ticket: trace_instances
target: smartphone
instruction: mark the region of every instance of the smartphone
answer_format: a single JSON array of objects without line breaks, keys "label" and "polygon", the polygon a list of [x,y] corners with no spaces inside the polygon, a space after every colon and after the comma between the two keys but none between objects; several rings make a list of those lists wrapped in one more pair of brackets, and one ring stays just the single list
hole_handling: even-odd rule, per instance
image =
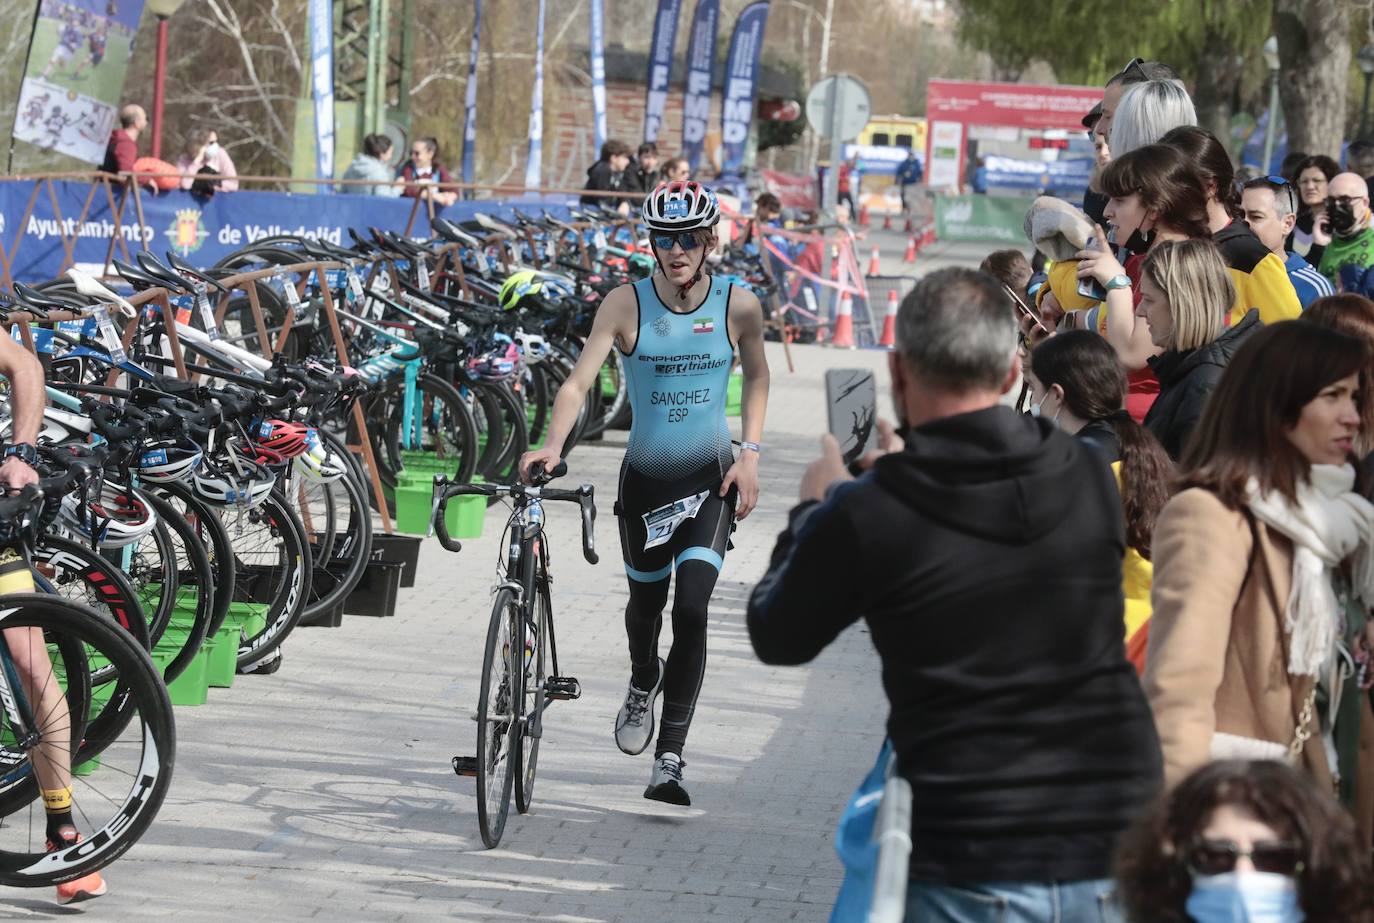
[{"label": "smartphone", "polygon": [[1037,310],[1028,305],[1011,286],[1003,282],[1002,286],[1004,291],[1022,313],[1031,319],[1042,332],[1049,334],[1048,330],[1043,323]]},{"label": "smartphone", "polygon": [[847,466],[866,453],[877,449],[876,410],[876,386],[873,372],[863,369],[829,369],[825,375],[825,381],[828,428],[839,444],[844,461]]},{"label": "smartphone", "polygon": [[[1105,287],[1093,277],[1086,277],[1078,280],[1077,293],[1082,297],[1101,302],[1106,300],[1107,294]],[[1091,250],[1096,248],[1096,242],[1094,237],[1090,236],[1085,243],[1084,250]]]}]

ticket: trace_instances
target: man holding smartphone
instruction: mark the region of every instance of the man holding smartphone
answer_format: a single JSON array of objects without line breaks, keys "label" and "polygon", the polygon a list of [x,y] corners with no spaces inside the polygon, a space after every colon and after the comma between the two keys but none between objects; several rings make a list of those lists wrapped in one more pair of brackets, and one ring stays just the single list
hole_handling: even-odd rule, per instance
[{"label": "man holding smartphone", "polygon": [[[661,183],[640,206],[659,270],[650,277],[615,289],[602,302],[578,362],[556,396],[546,445],[520,459],[523,478],[535,462],[554,468],[588,391],[612,348],[620,349],[634,417],[621,473],[616,507],[629,590],[625,619],[631,665],[629,687],[615,724],[616,745],[629,756],[642,753],[654,737],[656,699],[663,693],[662,721],[646,798],[685,806],[691,803],[683,781],[683,750],[705,670],[707,606],[722,566],[734,520],[744,520],[757,504],[762,431],[769,386],[760,302],[751,292],[704,273],[706,257],[717,245],[718,202],[712,190],[691,181]],[[742,439],[736,459],[725,417],[726,389],[736,349],[743,368]],[[677,584],[672,610],[673,642],[666,661],[658,656],[658,640],[673,574]]]},{"label": "man holding smartphone", "polygon": [[889,370],[902,433],[860,478],[849,477],[833,436],[826,435],[824,456],[809,467],[768,572],[751,593],[746,620],[756,653],[767,664],[802,664],[812,659],[852,623],[863,618],[879,656],[890,709],[887,726],[900,774],[912,787],[907,919],[933,923],[994,923],[1013,905],[1019,919],[1098,923],[1112,892],[1111,847],[1160,789],[1162,759],[1151,713],[1123,644],[1121,575],[1125,544],[1120,498],[1110,470],[1093,452],[1048,421],[1017,413],[999,402],[1021,380],[1015,313],[995,279],[966,269],[941,269],[926,275],[900,306]]}]

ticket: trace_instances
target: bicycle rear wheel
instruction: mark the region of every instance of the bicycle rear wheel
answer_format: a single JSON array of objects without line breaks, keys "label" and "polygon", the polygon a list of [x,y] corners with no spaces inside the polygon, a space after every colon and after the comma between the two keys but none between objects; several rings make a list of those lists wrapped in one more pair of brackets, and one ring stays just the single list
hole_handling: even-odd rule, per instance
[{"label": "bicycle rear wheel", "polygon": [[[97,612],[49,595],[19,594],[5,596],[0,607],[0,631],[4,631],[6,659],[15,643],[32,643],[36,633],[24,629],[39,628],[50,666],[35,681],[37,687],[55,686],[65,692],[72,736],[82,742],[72,759],[73,817],[84,836],[83,842],[52,853],[46,852],[46,816],[38,794],[32,761],[40,756],[37,747],[19,745],[6,713],[0,712],[0,869],[0,885],[27,887],[49,886],[83,876],[112,862],[138,840],[155,817],[170,784],[175,758],[175,733],[171,705],[161,678],[149,657],[128,633]],[[85,722],[86,715],[105,697],[123,699],[125,719],[93,739],[93,727]],[[107,682],[91,684],[92,669],[109,675]],[[71,692],[80,689],[85,695],[78,707],[71,707]],[[67,727],[55,729],[65,741]]]},{"label": "bicycle rear wheel", "polygon": [[551,616],[551,609],[547,579],[542,575],[542,564],[533,595],[531,617],[525,624],[524,656],[523,709],[524,720],[519,723],[520,731],[516,746],[518,771],[515,778],[516,809],[522,814],[528,813],[531,805],[536,773],[546,695],[545,685],[547,662],[548,623]]},{"label": "bicycle rear wheel", "polygon": [[513,779],[512,766],[518,734],[519,710],[524,695],[520,687],[523,675],[522,619],[515,595],[509,588],[498,591],[492,610],[484,657],[477,715],[477,801],[479,828],[483,842],[489,848],[495,848],[500,842],[509,812]]}]

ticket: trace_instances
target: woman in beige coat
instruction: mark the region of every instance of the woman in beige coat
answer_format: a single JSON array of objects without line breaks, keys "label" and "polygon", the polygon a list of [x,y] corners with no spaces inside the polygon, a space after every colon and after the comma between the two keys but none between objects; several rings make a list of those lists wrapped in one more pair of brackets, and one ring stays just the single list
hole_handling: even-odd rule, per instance
[{"label": "woman in beige coat", "polygon": [[1374,720],[1367,685],[1374,673],[1363,668],[1374,637],[1367,614],[1374,599],[1374,506],[1356,492],[1352,450],[1366,396],[1360,377],[1370,362],[1363,342],[1313,324],[1286,321],[1254,333],[1238,352],[1210,400],[1181,462],[1182,490],[1164,507],[1154,534],[1153,618],[1144,682],[1157,724],[1170,787],[1205,762],[1218,758],[1279,758],[1296,764],[1353,811],[1364,844],[1374,843]]}]

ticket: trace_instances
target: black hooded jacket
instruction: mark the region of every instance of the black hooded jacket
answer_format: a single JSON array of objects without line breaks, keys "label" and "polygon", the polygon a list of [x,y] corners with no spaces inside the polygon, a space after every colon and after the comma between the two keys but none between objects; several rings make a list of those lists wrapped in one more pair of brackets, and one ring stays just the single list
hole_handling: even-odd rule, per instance
[{"label": "black hooded jacket", "polygon": [[774,551],[769,571],[751,594],[747,619],[755,652],[766,663],[797,664],[811,660],[847,626],[864,618],[882,662],[883,683],[891,707],[886,728],[898,754],[899,771],[913,785],[911,877],[936,881],[1068,881],[1108,877],[1114,842],[1158,790],[1161,777],[1161,752],[1148,705],[1124,650],[1122,565],[1125,543],[1120,498],[1109,468],[1086,447],[1049,423],[997,407],[934,421],[908,432],[906,451],[882,458],[870,474],[836,488],[825,502],[798,506]]},{"label": "black hooded jacket", "polygon": [[1178,460],[1188,439],[1204,411],[1208,397],[1215,388],[1232,357],[1246,337],[1261,326],[1258,310],[1252,308],[1237,324],[1225,330],[1216,340],[1194,349],[1181,352],[1171,350],[1149,360],[1151,369],[1159,380],[1160,392],[1144,418],[1144,424],[1159,440],[1172,459]]}]

